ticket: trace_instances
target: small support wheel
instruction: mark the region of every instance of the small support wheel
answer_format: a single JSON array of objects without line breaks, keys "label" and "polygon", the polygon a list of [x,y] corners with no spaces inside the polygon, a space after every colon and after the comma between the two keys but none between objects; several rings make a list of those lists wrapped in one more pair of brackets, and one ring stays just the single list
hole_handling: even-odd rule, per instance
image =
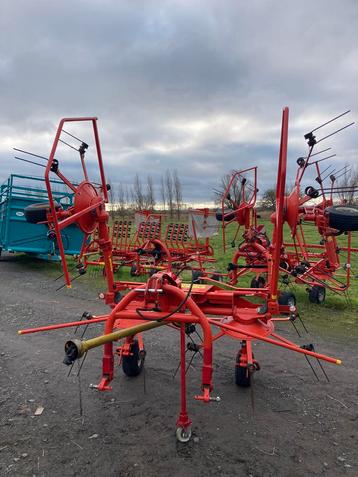
[{"label": "small support wheel", "polygon": [[181,427],[177,427],[176,432],[176,437],[179,442],[184,443],[188,442],[190,440],[192,433],[191,427],[186,428],[179,426]]},{"label": "small support wheel", "polygon": [[266,281],[264,277],[260,275],[258,278],[255,277],[252,279],[250,287],[253,288],[264,288],[266,285]]},{"label": "small support wheel", "polygon": [[150,268],[149,273],[149,275],[150,277],[154,275],[158,271],[157,268]]},{"label": "small support wheel", "polygon": [[133,264],[130,269],[130,275],[133,276],[137,276],[138,274],[137,265],[135,264]]},{"label": "small support wheel", "polygon": [[199,278],[204,274],[199,270],[193,270],[192,273],[192,282],[195,284],[201,284],[202,282],[203,281]]},{"label": "small support wheel", "polygon": [[114,295],[114,303],[117,304],[121,301],[122,297],[121,293],[118,291],[116,291]]},{"label": "small support wheel", "polygon": [[283,292],[282,294],[281,292],[278,298],[278,302],[280,305],[295,306],[296,306],[296,297],[293,293],[289,292]]},{"label": "small support wheel", "polygon": [[251,375],[246,366],[241,366],[239,365],[241,356],[241,353],[239,352],[236,359],[235,374],[235,382],[237,386],[244,387],[250,387],[251,383]]},{"label": "small support wheel", "polygon": [[217,281],[221,281],[222,279],[222,277],[220,273],[221,272],[215,271],[211,276],[210,278],[213,280]]},{"label": "small support wheel", "polygon": [[143,369],[145,357],[145,351],[140,351],[139,348],[138,341],[134,340],[130,348],[130,355],[124,356],[122,358],[122,368],[124,373],[129,377],[134,377],[139,375]]},{"label": "small support wheel", "polygon": [[309,291],[309,300],[311,303],[318,304],[323,304],[325,300],[326,293],[326,289],[323,287],[315,285]]}]

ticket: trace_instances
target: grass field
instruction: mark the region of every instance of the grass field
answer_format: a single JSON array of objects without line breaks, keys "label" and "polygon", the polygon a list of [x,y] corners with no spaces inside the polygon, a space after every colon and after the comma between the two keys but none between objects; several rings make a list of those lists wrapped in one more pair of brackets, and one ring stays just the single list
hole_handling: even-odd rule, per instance
[{"label": "grass field", "polygon": [[[351,287],[349,293],[349,302],[344,295],[339,295],[327,290],[325,305],[316,305],[309,302],[305,286],[294,284],[287,285],[281,284],[280,289],[293,291],[296,296],[300,314],[314,331],[318,331],[322,334],[326,333],[343,336],[358,336],[358,253],[352,255],[351,266],[352,272]],[[226,253],[223,252],[221,233],[212,238],[210,242],[215,252],[216,263],[211,265],[213,270],[225,272],[228,264],[232,259],[235,249],[231,245],[236,229],[234,224],[227,228],[227,241]],[[60,263],[47,263],[24,256],[19,257],[27,266],[44,269],[48,277],[52,279],[62,274]],[[104,289],[105,285],[102,273],[102,268],[94,267],[89,267],[88,273],[79,279],[96,292]],[[320,239],[315,227],[308,225],[304,226],[307,242],[318,243]],[[146,276],[131,278],[128,267],[124,267],[116,273],[116,278],[122,280],[132,280],[144,281]],[[266,213],[258,222],[264,223],[269,237],[272,237],[272,225]],[[248,274],[240,279],[239,286],[249,286],[252,276]],[[358,233],[353,233],[352,247],[358,247]],[[343,246],[347,240],[344,235],[338,238],[339,243]],[[289,241],[290,235],[289,231],[285,229],[285,240]],[[236,241],[236,248],[241,240],[240,232]],[[341,264],[345,264],[345,257],[341,254]],[[189,272],[184,275],[184,279],[190,280]],[[59,287],[64,280],[60,279],[56,283]],[[69,258],[69,267],[73,266],[73,261]]]}]

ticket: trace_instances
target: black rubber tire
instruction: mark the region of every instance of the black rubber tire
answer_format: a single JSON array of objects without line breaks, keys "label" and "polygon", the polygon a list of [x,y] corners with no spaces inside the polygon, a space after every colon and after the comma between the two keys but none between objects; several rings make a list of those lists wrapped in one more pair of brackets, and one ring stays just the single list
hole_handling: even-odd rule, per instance
[{"label": "black rubber tire", "polygon": [[242,366],[240,366],[236,365],[240,362],[240,352],[239,352],[236,359],[235,374],[235,383],[237,386],[244,387],[250,387],[251,383],[251,378],[250,373],[247,372],[247,368]]},{"label": "black rubber tire", "polygon": [[[224,212],[224,221],[230,221],[235,218],[235,212],[230,209],[225,209]],[[216,217],[217,221],[222,221],[223,219],[222,209],[221,211],[219,208],[216,212]],[[227,215],[228,214],[230,215]]]},{"label": "black rubber tire", "polygon": [[251,281],[250,287],[253,288],[264,288],[266,284],[265,278],[261,276],[257,277],[259,278],[254,277]]},{"label": "black rubber tire", "polygon": [[290,264],[289,266],[288,262],[285,262],[283,259],[280,263],[280,268],[282,268],[284,270],[290,270]]},{"label": "black rubber tire", "polygon": [[130,275],[132,276],[136,276],[137,274],[137,265],[135,264],[133,264],[130,269]]},{"label": "black rubber tire", "polygon": [[156,244],[154,248],[151,252],[152,255],[156,261],[161,260],[162,256],[164,253],[160,245],[158,244]]},{"label": "black rubber tire", "polygon": [[199,270],[193,270],[192,273],[192,282],[195,284],[202,284],[202,280],[200,280],[201,275],[202,277],[202,272]]},{"label": "black rubber tire", "polygon": [[333,206],[325,209],[325,214],[328,218],[328,223],[330,227],[336,229],[340,231],[358,231],[358,207],[352,206]]},{"label": "black rubber tire", "polygon": [[213,280],[217,281],[221,281],[222,279],[222,275],[221,277],[220,272],[216,271],[211,275],[210,279],[211,278]]},{"label": "black rubber tire", "polygon": [[128,356],[122,356],[122,367],[124,374],[129,377],[134,377],[139,375],[143,369],[145,356],[140,356],[138,341],[134,340],[131,346],[130,350],[132,354]]},{"label": "black rubber tire", "polygon": [[323,304],[325,300],[326,295],[326,291],[325,287],[317,286],[317,285],[312,287],[309,291],[309,301],[314,304]]},{"label": "black rubber tire", "polygon": [[279,295],[278,302],[281,305],[287,305],[292,306],[290,305],[296,306],[296,298],[294,294],[290,292],[283,292]]},{"label": "black rubber tire", "polygon": [[118,290],[116,293],[115,291],[114,298],[114,303],[117,304],[121,301],[122,297],[121,293]]},{"label": "black rubber tire", "polygon": [[[47,214],[50,210],[50,206],[49,202],[45,202],[47,203],[40,203],[32,204],[28,206],[24,209],[24,214],[27,222],[35,224],[46,221],[47,219]],[[57,203],[55,203],[55,208],[57,211],[60,207],[61,206]]]}]

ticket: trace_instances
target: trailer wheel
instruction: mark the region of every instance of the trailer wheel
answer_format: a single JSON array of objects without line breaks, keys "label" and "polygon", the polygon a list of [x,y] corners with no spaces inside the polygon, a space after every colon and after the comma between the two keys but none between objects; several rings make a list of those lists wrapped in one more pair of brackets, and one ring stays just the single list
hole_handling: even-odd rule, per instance
[{"label": "trailer wheel", "polygon": [[333,206],[325,209],[325,214],[328,218],[328,222],[330,227],[336,229],[340,231],[358,231],[358,207],[348,206]]},{"label": "trailer wheel", "polygon": [[192,434],[191,427],[188,427],[186,430],[185,428],[180,426],[176,430],[176,437],[179,442],[184,443],[188,442],[190,439]]},{"label": "trailer wheel", "polygon": [[236,361],[235,372],[235,382],[237,386],[244,387],[249,387],[251,384],[251,377],[247,367],[241,366],[239,365],[240,361],[241,354],[240,351],[237,355]]},{"label": "trailer wheel", "polygon": [[318,304],[323,304],[325,300],[326,292],[326,291],[325,287],[323,287],[315,285],[309,291],[309,300],[311,303]]},{"label": "trailer wheel", "polygon": [[122,368],[124,373],[129,377],[133,377],[138,376],[141,372],[144,366],[145,354],[144,350],[140,353],[138,342],[137,340],[134,340],[130,348],[131,355],[125,356],[122,357]]},{"label": "trailer wheel", "polygon": [[296,306],[296,298],[294,294],[290,292],[284,292],[279,295],[278,302],[281,305]]},{"label": "trailer wheel", "polygon": [[[24,209],[24,214],[27,222],[37,224],[38,222],[42,222],[47,221],[47,214],[50,210],[50,206],[49,201],[45,203],[40,203],[32,204],[28,206]],[[55,206],[56,211],[59,210],[60,206],[56,201]]]}]

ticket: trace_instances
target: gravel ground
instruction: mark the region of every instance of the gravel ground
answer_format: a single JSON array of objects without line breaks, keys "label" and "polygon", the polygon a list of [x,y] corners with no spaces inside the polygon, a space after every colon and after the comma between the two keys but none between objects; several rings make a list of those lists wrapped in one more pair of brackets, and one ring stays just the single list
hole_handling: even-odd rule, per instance
[{"label": "gravel ground", "polygon": [[[71,332],[62,330],[24,336],[17,335],[17,329],[78,319],[86,309],[94,314],[107,311],[94,293],[77,282],[74,289],[55,292],[56,284],[41,270],[34,270],[13,256],[4,256],[0,262],[1,297],[0,408],[0,475],[31,476],[165,476],[249,476],[256,477],[358,476],[358,407],[357,344],[351,337],[344,340],[331,337],[295,337],[291,329],[281,326],[282,334],[301,343],[317,343],[317,350],[343,359],[343,366],[324,364],[331,382],[317,381],[302,356],[261,343],[255,344],[255,357],[261,362],[262,370],[256,374],[253,389],[240,389],[234,385],[233,376],[237,343],[228,337],[217,342],[214,351],[214,395],[220,395],[221,402],[207,405],[194,401],[193,397],[200,389],[200,361],[196,359],[188,375],[189,414],[193,422],[193,438],[187,445],[176,442],[174,434],[179,407],[179,380],[172,375],[178,363],[178,334],[170,329],[153,330],[146,334],[147,359],[144,374],[130,380],[117,368],[112,392],[101,392],[90,389],[89,384],[99,382],[101,371],[101,350],[94,350],[88,356],[78,378],[76,366],[72,375],[67,378],[68,368],[62,364],[64,341],[73,336]],[[90,337],[101,333],[102,325],[94,325],[85,336]],[[34,413],[43,407],[40,416]]]}]

